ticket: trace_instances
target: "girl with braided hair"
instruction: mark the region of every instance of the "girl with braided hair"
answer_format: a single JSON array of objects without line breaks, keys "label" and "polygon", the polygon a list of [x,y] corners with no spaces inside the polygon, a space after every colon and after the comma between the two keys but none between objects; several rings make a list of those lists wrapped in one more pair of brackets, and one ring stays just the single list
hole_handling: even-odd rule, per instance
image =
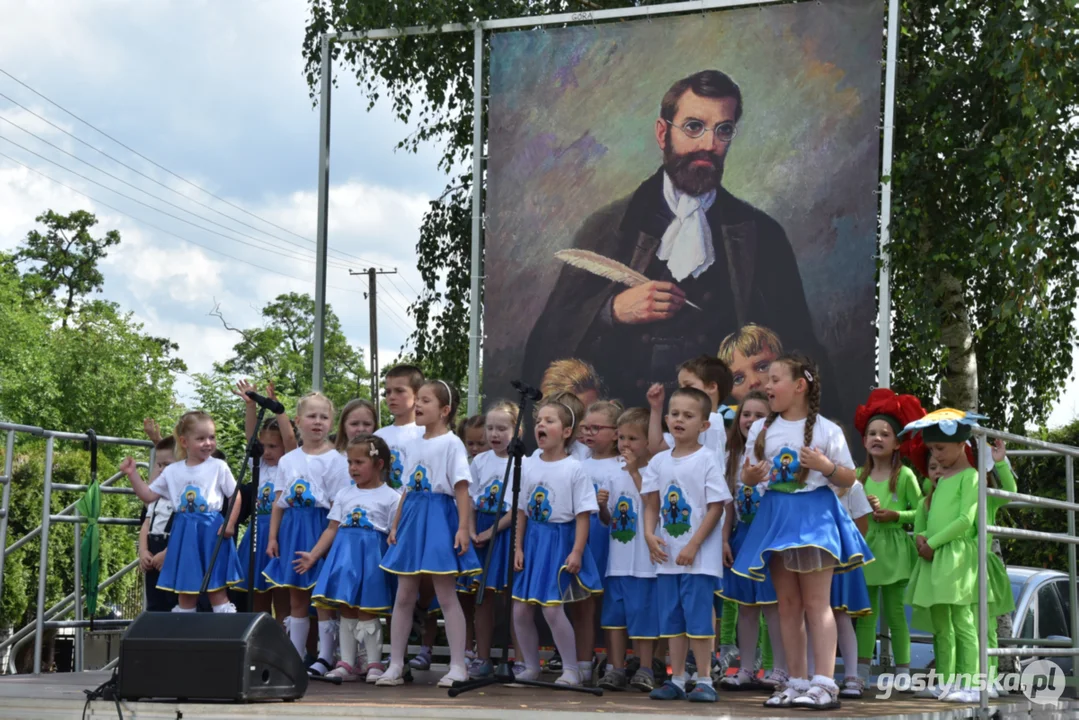
[{"label": "girl with braided hair", "polygon": [[[872,559],[868,545],[828,484],[843,488],[855,483],[854,465],[841,428],[819,414],[821,383],[816,364],[801,354],[784,354],[770,365],[766,389],[770,411],[767,417],[754,423],[748,434],[741,481],[750,488],[767,482],[767,487],[732,568],[734,574],[760,582],[770,580],[775,588],[780,614],[780,631],[791,678],[764,703],[769,707],[802,707],[812,709],[833,709],[839,707],[839,689],[834,680],[837,631],[831,604],[832,575],[853,570]],[[808,678],[806,621],[810,629],[816,675]]]}]

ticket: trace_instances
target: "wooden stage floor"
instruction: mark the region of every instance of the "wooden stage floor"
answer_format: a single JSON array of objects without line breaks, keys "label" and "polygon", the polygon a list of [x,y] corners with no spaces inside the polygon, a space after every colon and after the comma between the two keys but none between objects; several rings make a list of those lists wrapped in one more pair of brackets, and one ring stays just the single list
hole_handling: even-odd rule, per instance
[{"label": "wooden stage floor", "polygon": [[[844,702],[841,709],[818,714],[801,710],[776,710],[763,707],[764,694],[721,692],[717,704],[663,703],[652,701],[639,691],[607,692],[601,697],[542,689],[493,686],[452,699],[435,685],[442,672],[416,673],[416,682],[396,688],[379,688],[359,683],[334,685],[312,682],[306,696],[299,701],[250,704],[151,702],[122,702],[123,717],[138,720],[170,720],[254,718],[306,718],[325,720],[332,718],[443,718],[449,720],[572,720],[579,718],[614,720],[637,720],[648,717],[769,718],[811,717],[870,718],[877,720],[949,720],[972,717],[974,707],[897,695],[888,700],[868,699]],[[0,718],[39,720],[82,717],[86,689],[93,689],[108,679],[109,673],[81,673],[0,677]],[[993,702],[1003,718],[1029,717],[1030,703],[1023,697],[1012,697]],[[87,711],[87,718],[117,718],[115,704],[96,700]],[[1070,703],[1059,717],[1078,717],[1079,713]]]}]

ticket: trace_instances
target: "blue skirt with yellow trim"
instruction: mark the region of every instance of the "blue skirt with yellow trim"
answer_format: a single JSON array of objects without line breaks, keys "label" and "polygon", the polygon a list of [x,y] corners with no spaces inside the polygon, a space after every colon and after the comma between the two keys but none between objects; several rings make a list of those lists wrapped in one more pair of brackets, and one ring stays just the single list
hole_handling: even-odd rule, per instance
[{"label": "blue skirt with yellow trim", "polygon": [[576,519],[565,523],[528,522],[523,542],[524,556],[523,570],[515,574],[512,595],[515,600],[542,605],[555,605],[584,599],[602,590],[602,579],[590,550],[586,544],[579,571],[575,576],[566,569],[565,564],[574,546],[576,535]]},{"label": "blue skirt with yellow trim", "polygon": [[764,494],[732,569],[734,574],[757,581],[761,581],[768,577],[771,554],[802,548],[814,548],[829,556],[835,574],[848,572],[872,560],[872,553],[861,534],[833,491],[827,485],[808,492],[792,493],[770,489]]},{"label": "blue skirt with yellow trim", "polygon": [[[469,576],[458,577],[458,592],[476,593],[481,580],[487,589],[499,592],[504,591],[508,584],[508,572],[510,560],[509,552],[510,542],[510,527],[493,535],[494,539],[483,546],[474,548],[482,571],[488,552],[494,552],[485,578],[480,574]],[[495,514],[476,512],[476,533],[481,533],[495,526],[501,516]]]},{"label": "blue skirt with yellow trim", "polygon": [[403,575],[423,574],[472,575],[482,571],[474,548],[470,545],[466,553],[460,556],[454,548],[454,539],[460,522],[455,498],[445,494],[425,491],[409,491],[406,496],[396,534],[397,543],[389,547],[382,560],[381,567],[391,573]]},{"label": "blue skirt with yellow trim", "polygon": [[853,617],[868,615],[871,611],[869,594],[865,579],[863,568],[859,566],[848,572],[833,574],[831,586],[831,605],[834,610],[841,610]]},{"label": "blue skirt with yellow trim", "polygon": [[[263,572],[270,559],[265,553],[269,538],[270,513],[257,515],[256,520],[255,575],[254,589],[257,593],[273,589],[263,576]],[[251,541],[251,533],[247,532],[241,540],[237,552],[242,572],[242,578],[241,583],[232,589],[245,592],[250,590],[247,574]]]},{"label": "blue skirt with yellow trim", "polygon": [[[756,581],[737,575],[729,569],[723,576],[719,594],[722,598],[727,599],[742,605],[763,605],[777,603],[777,596],[771,578],[767,577],[762,581]],[[732,554],[737,558],[745,542],[751,523],[739,522],[730,540]]]},{"label": "blue skirt with yellow trim", "polygon": [[[589,540],[588,546],[592,553],[593,559],[600,576],[601,580],[606,576],[608,562],[610,542],[610,528],[602,523],[597,512],[590,516]],[[603,592],[601,587],[599,592]]]},{"label": "blue skirt with yellow trim", "polygon": [[312,550],[328,525],[328,510],[320,507],[289,507],[283,514],[278,533],[278,557],[270,559],[263,570],[263,575],[271,586],[289,587],[304,590],[310,590],[315,586],[325,559],[321,557],[308,572],[302,575],[296,572],[293,565],[297,552],[306,552]]},{"label": "blue skirt with yellow trim", "polygon": [[322,605],[352,607],[368,613],[389,613],[393,605],[395,593],[395,579],[379,566],[387,548],[386,535],[372,528],[356,528],[339,528],[319,575],[312,596],[313,601]]},{"label": "blue skirt with yellow trim", "polygon": [[[176,512],[168,542],[166,557],[159,576],[157,588],[182,594],[199,594],[203,580],[219,536],[218,532],[225,522],[220,512]],[[235,542],[227,537],[222,543],[211,574],[208,591],[212,592],[228,588],[240,582],[243,573],[237,556]]]}]

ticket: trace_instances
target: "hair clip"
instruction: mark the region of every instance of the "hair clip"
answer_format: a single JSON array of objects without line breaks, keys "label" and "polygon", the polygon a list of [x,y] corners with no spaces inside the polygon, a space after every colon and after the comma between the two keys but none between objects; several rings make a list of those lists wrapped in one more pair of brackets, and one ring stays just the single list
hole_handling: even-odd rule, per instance
[{"label": "hair clip", "polygon": [[377,457],[379,454],[379,450],[373,443],[369,443],[369,456],[373,457]]},{"label": "hair clip", "polygon": [[803,370],[805,378],[809,383],[813,383],[813,378],[811,373],[807,368]]}]

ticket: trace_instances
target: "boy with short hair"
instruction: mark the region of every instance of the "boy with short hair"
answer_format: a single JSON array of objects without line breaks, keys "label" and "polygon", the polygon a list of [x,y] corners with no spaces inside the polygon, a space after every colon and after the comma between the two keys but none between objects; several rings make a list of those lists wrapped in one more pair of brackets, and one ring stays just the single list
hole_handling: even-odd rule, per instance
[{"label": "boy with short hair", "polygon": [[729,366],[733,379],[732,396],[739,404],[750,391],[763,388],[767,380],[768,368],[774,360],[783,354],[783,347],[778,335],[769,328],[750,323],[724,338],[718,350],[718,357]]},{"label": "boy with short hair", "polygon": [[652,457],[647,446],[649,412],[642,408],[631,408],[620,415],[616,423],[619,452],[624,461],[624,472],[614,477],[606,506],[600,508],[601,518],[608,524],[610,548],[605,583],[605,594],[601,614],[601,624],[608,637],[607,669],[598,686],[610,690],[624,690],[627,686],[625,663],[628,640],[632,640],[641,665],[628,684],[644,692],[652,692],[655,684],[652,665],[656,642],[659,636],[659,623],[656,602],[656,569],[651,560],[644,534],[644,516],[641,498],[642,474]]},{"label": "boy with short hair", "polygon": [[[724,509],[733,501],[722,472],[723,465],[715,454],[701,444],[700,437],[708,428],[712,401],[704,391],[691,387],[681,387],[672,394],[667,419],[675,446],[654,456],[642,473],[642,494],[646,511],[644,530],[652,561],[657,564],[656,597],[659,610],[659,635],[668,639],[673,678],[649,694],[652,699],[663,700],[686,699],[686,658],[691,647],[696,658],[711,658],[715,637],[713,599],[720,586],[723,570],[722,534],[718,528]],[[717,698],[709,673],[704,672],[687,698],[693,702],[716,702]]]},{"label": "boy with short hair", "polygon": [[415,405],[416,395],[423,384],[425,379],[421,370],[415,366],[402,364],[392,368],[386,373],[384,394],[389,411],[393,418],[393,425],[377,429],[374,434],[383,439],[391,450],[391,463],[388,484],[397,490],[401,487],[401,477],[403,470],[400,452],[407,444],[423,435],[424,430],[415,424]]},{"label": "boy with short hair", "polygon": [[[167,498],[162,498],[143,507],[138,544],[140,569],[144,574],[145,599],[144,611],[153,612],[170,612],[176,605],[179,599],[175,593],[157,588],[157,584],[161,568],[165,559],[173,509],[171,504]],[[174,462],[175,439],[172,435],[158,439],[155,443],[155,463],[150,474],[150,482],[156,479],[166,467]]]},{"label": "boy with short hair", "polygon": [[[730,395],[733,385],[731,370],[722,359],[705,355],[701,355],[682,363],[678,368],[677,380],[680,388],[694,388],[703,392],[710,400],[707,428],[700,439],[701,444],[713,451],[719,459],[721,467],[726,467],[726,432],[725,427],[729,408],[720,403]],[[649,448],[654,454],[674,446],[672,434],[663,432],[663,411],[665,391],[663,385],[656,383],[648,389],[647,397],[651,411],[649,429]]]}]

